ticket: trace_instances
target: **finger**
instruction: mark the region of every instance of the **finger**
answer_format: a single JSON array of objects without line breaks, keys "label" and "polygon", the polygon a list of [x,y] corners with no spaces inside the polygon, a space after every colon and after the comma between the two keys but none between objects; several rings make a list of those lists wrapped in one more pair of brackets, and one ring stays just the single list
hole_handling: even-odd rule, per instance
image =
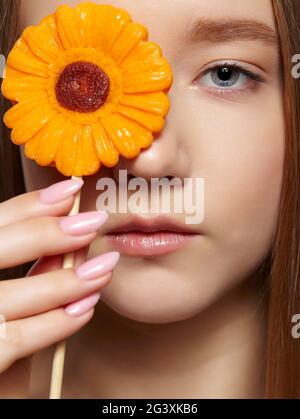
[{"label": "finger", "polygon": [[22,279],[3,281],[0,284],[0,313],[8,321],[15,320],[27,317],[51,310],[71,303],[79,300],[99,291],[111,281],[111,274],[119,259],[119,254],[116,252],[111,252],[100,256],[85,263],[76,269],[63,269]]},{"label": "finger", "polygon": [[[63,264],[63,255],[55,255],[53,256],[43,257],[37,260],[28,272],[26,276],[28,277],[36,275],[61,269]],[[77,267],[84,263],[87,258],[89,247],[87,246],[76,251],[75,258],[74,267]]]},{"label": "finger", "polygon": [[5,226],[0,228],[0,269],[8,268],[38,259],[43,256],[51,256],[57,254],[64,254],[87,246],[96,237],[96,233],[99,229],[108,219],[108,214],[105,212],[89,212],[70,217],[59,218],[51,217],[40,217]]},{"label": "finger", "polygon": [[33,265],[28,272],[26,276],[27,277],[29,277],[42,274],[43,273],[50,272],[61,269],[63,264],[63,255],[56,255],[52,256],[44,257],[38,259]]},{"label": "finger", "polygon": [[57,183],[45,189],[20,195],[0,204],[0,226],[2,226],[28,219],[47,215],[52,216],[59,216],[68,214],[72,207],[75,195],[81,188],[83,184],[82,180],[69,179],[69,180]]},{"label": "finger", "polygon": [[[86,304],[86,312],[81,315],[73,316],[67,313],[65,309],[58,309],[32,317],[7,323],[6,330],[6,334],[5,338],[0,339],[0,349],[1,353],[0,366],[0,371],[6,370],[17,360],[31,355],[49,346],[66,339],[77,332],[91,320],[94,312],[93,307],[88,310],[89,306]],[[90,305],[96,301],[95,296],[93,296],[94,300]],[[99,294],[97,298],[99,299]]]}]

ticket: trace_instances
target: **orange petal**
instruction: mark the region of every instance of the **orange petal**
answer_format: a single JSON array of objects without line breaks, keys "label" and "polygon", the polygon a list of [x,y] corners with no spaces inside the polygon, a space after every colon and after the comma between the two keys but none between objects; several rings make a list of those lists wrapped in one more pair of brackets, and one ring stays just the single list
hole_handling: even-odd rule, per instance
[{"label": "orange petal", "polygon": [[46,96],[37,95],[35,98],[35,96],[29,97],[25,100],[22,102],[15,105],[8,110],[5,114],[3,119],[5,124],[8,128],[13,128],[16,123],[17,123],[19,119],[27,115],[32,112],[35,108],[42,106],[43,106],[44,102],[45,102]]},{"label": "orange petal", "polygon": [[67,50],[73,48],[84,47],[84,38],[81,29],[81,22],[79,10],[75,8],[72,8],[66,5],[62,5],[56,10],[55,17],[56,15],[57,28],[63,47]]},{"label": "orange petal", "polygon": [[142,148],[147,148],[152,143],[153,139],[153,134],[148,130],[147,130],[139,124],[132,120],[126,118],[121,115],[116,114],[112,114],[111,117],[104,119],[102,123],[108,135],[112,140],[115,146],[122,156],[126,158],[133,158],[137,156]]},{"label": "orange petal", "polygon": [[35,159],[38,164],[42,166],[47,166],[51,164],[55,159],[56,154],[58,150],[59,145],[65,134],[66,120],[62,114],[59,114],[54,118],[35,136],[39,138],[38,144],[35,149]]},{"label": "orange petal", "polygon": [[111,12],[111,17],[106,23],[103,34],[102,47],[103,51],[107,53],[108,56],[110,56],[110,52],[116,40],[121,33],[125,27],[127,23],[131,22],[131,19],[129,15],[125,10],[116,8],[114,7]]},{"label": "orange petal", "polygon": [[9,54],[7,60],[7,64],[13,68],[23,73],[29,73],[29,74],[43,77],[48,78],[48,65],[42,61],[36,56],[32,52],[29,47],[24,40],[20,39],[15,43],[13,48]]},{"label": "orange petal", "polygon": [[119,153],[116,149],[113,143],[107,135],[101,124],[97,123],[92,125],[92,133],[94,141],[95,148],[98,156],[102,163],[107,167],[114,167],[118,163],[119,159]]},{"label": "orange petal", "polygon": [[134,66],[138,62],[153,62],[162,57],[162,50],[160,46],[156,43],[149,41],[146,42],[142,41],[137,44],[133,50],[129,53],[121,64],[121,68],[125,73],[132,65]]},{"label": "orange petal", "polygon": [[57,113],[57,112],[48,105],[43,104],[40,106],[36,106],[36,108],[29,113],[22,117],[14,124],[12,133],[11,134],[11,138],[14,143],[19,145],[23,144],[29,140],[49,122]]},{"label": "orange petal", "polygon": [[134,108],[153,113],[160,116],[165,116],[168,112],[170,108],[170,102],[168,96],[162,92],[156,92],[154,93],[147,93],[135,95],[125,95],[120,99],[120,103],[123,105],[129,106]]},{"label": "orange petal", "polygon": [[161,59],[152,62],[150,61],[143,61],[137,62],[129,68],[122,72],[124,87],[124,93],[138,93],[158,91],[162,90],[167,89],[171,86],[173,80],[172,71],[170,66],[166,59],[161,58]]},{"label": "orange petal", "polygon": [[40,139],[37,135],[32,138],[32,139],[27,142],[26,142],[24,151],[26,157],[32,160],[35,160],[36,152],[36,150],[39,144]]},{"label": "orange petal", "polygon": [[55,39],[52,35],[51,29],[45,25],[39,26],[30,26],[25,29],[22,35],[28,45],[34,54],[39,58],[45,62],[48,63],[56,62],[59,59],[61,52],[57,43]]},{"label": "orange petal", "polygon": [[119,115],[123,122],[124,126],[128,132],[130,132],[133,138],[138,144],[140,148],[148,148],[152,143],[154,138],[152,132],[151,132],[142,126],[138,123],[130,119],[122,117],[123,116]]},{"label": "orange petal", "polygon": [[111,59],[114,59],[117,65],[121,63],[127,54],[136,46],[138,42],[148,40],[148,32],[147,28],[143,25],[130,22],[125,27],[117,39],[110,52]]},{"label": "orange petal", "polygon": [[8,99],[14,101],[20,101],[27,98],[32,97],[32,92],[37,93],[46,91],[46,79],[41,77],[27,75],[15,70],[8,66],[7,66],[5,70],[5,76],[2,83],[1,90],[3,95]]},{"label": "orange petal", "polygon": [[66,134],[60,144],[55,160],[57,169],[66,176],[76,176],[78,177],[91,175],[95,173],[99,170],[101,163],[96,154],[91,133],[91,128],[88,126],[76,126],[69,122]]},{"label": "orange petal", "polygon": [[90,3],[84,3],[77,6],[81,17],[81,25],[84,42],[84,47],[93,47],[101,49],[101,47],[103,44],[103,34],[108,21],[112,18],[112,14],[113,6],[109,5],[98,5],[88,2]]},{"label": "orange petal", "polygon": [[52,36],[56,44],[59,48],[61,50],[63,50],[63,46],[61,42],[61,40],[58,33],[56,19],[55,14],[52,14],[45,17],[41,20],[40,25],[49,29],[50,29]]},{"label": "orange petal", "polygon": [[79,138],[79,126],[74,125],[68,120],[65,125],[65,130],[64,137],[60,143],[55,159],[56,166],[59,171],[66,176],[73,176],[73,170],[76,164],[77,150]]},{"label": "orange petal", "polygon": [[153,132],[153,133],[157,133],[161,131],[165,125],[165,121],[162,117],[132,108],[126,106],[120,105],[119,104],[116,111],[124,116],[133,120],[139,123],[147,129]]},{"label": "orange petal", "polygon": [[104,128],[108,136],[111,140],[121,155],[128,159],[135,158],[139,154],[140,150],[140,146],[138,141],[127,128],[127,119],[118,114],[112,114],[101,121]]},{"label": "orange petal", "polygon": [[74,169],[73,176],[78,176],[78,177],[91,175],[95,173],[99,170],[101,162],[97,156],[93,140],[90,126],[81,126],[81,129],[79,138],[76,165]]}]

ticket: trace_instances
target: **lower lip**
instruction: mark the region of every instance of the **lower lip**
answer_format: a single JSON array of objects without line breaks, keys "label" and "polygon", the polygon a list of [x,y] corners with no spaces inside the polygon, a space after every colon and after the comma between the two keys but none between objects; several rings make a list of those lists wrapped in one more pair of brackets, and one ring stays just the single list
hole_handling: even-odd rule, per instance
[{"label": "lower lip", "polygon": [[113,246],[117,250],[124,254],[138,256],[156,256],[171,253],[181,248],[198,235],[189,233],[169,232],[160,231],[158,232],[129,232],[109,234],[106,236],[108,240]]}]

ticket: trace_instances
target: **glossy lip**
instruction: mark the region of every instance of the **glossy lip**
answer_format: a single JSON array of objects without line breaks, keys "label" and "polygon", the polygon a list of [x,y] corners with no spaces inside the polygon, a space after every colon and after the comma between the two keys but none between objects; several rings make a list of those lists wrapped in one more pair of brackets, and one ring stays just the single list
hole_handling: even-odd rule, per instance
[{"label": "glossy lip", "polygon": [[157,256],[174,252],[183,247],[194,238],[198,237],[202,234],[191,227],[164,216],[160,216],[155,218],[147,218],[135,217],[110,229],[105,235],[110,244],[117,250],[124,254],[135,256],[144,256],[146,257]]}]

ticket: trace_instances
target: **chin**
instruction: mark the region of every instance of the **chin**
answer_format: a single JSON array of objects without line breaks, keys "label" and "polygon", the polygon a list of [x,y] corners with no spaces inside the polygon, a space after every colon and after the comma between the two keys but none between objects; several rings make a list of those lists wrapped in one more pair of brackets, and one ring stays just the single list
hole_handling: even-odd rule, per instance
[{"label": "chin", "polygon": [[188,319],[196,315],[209,305],[211,300],[210,296],[200,291],[199,279],[196,281],[189,281],[187,276],[182,273],[175,272],[153,267],[141,270],[136,269],[130,274],[127,272],[122,273],[122,268],[115,273],[110,284],[103,289],[101,300],[114,311],[125,317],[138,322],[162,324],[176,322]]},{"label": "chin", "polygon": [[[248,247],[249,251],[245,251],[244,241],[241,239],[231,247],[218,249],[204,241],[193,243],[173,253],[152,257],[128,256],[121,253],[121,261],[114,270],[112,280],[101,292],[101,301],[114,311],[124,317],[135,321],[154,324],[161,324],[177,322],[189,319],[205,311],[214,305],[226,294],[254,273],[264,258],[261,246],[257,246],[253,249]],[[91,257],[104,252],[112,250],[101,241],[100,245],[91,247]]]},{"label": "chin", "polygon": [[122,298],[115,298],[106,294],[103,291],[101,300],[113,310],[122,316],[134,321],[151,324],[166,324],[185,320],[193,317],[196,313],[189,308],[182,307],[181,303],[160,301],[153,304],[153,302],[149,301],[145,298],[138,298],[132,295],[130,299],[125,300]]}]

